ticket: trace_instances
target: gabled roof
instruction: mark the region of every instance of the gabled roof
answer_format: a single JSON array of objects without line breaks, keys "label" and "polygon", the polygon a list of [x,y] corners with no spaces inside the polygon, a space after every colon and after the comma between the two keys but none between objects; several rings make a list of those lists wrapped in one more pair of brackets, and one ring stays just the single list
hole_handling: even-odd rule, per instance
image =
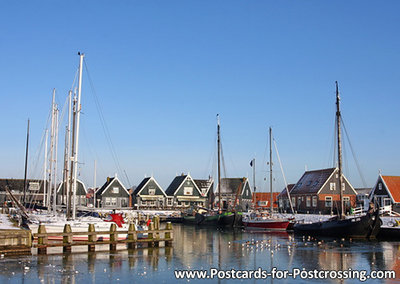
[{"label": "gabled roof", "polygon": [[181,185],[184,181],[186,179],[187,175],[182,175],[180,176],[176,176],[169,186],[168,187],[165,192],[167,195],[172,196],[174,195],[176,191]]},{"label": "gabled roof", "polygon": [[371,191],[371,188],[355,188],[355,190],[357,193],[357,195],[369,195]]},{"label": "gabled roof", "polygon": [[138,187],[134,190],[133,195],[137,196],[136,195],[140,194],[140,193],[148,183],[152,180],[154,181],[154,182],[159,188],[163,194],[163,195],[167,196],[161,187],[154,178],[155,177],[147,177],[142,180],[142,182],[137,186]]},{"label": "gabled roof", "polygon": [[306,171],[290,192],[292,194],[308,194],[313,193],[317,194],[318,192],[332,175],[336,170],[336,168],[330,168],[326,169],[309,171]]},{"label": "gabled roof", "polygon": [[400,203],[400,176],[381,176],[382,179],[394,202],[396,203]]},{"label": "gabled roof", "polygon": [[142,181],[136,188],[133,192],[133,195],[137,195],[145,186],[149,181],[150,179],[150,177],[147,177],[142,180]]},{"label": "gabled roof", "polygon": [[222,178],[221,181],[221,194],[236,194],[236,193],[238,189],[240,185],[241,187],[241,192],[243,192],[244,187],[245,183],[249,180],[246,178]]},{"label": "gabled roof", "polygon": [[[287,191],[286,186],[279,194],[277,198],[282,198],[287,197]],[[289,184],[287,185],[289,192],[290,193],[293,188],[295,184]]]},{"label": "gabled roof", "polygon": [[116,177],[111,177],[113,178],[107,178],[107,180],[101,188],[96,191],[96,195],[102,195],[107,189],[108,191],[109,186],[115,181],[117,181],[121,184],[122,188],[126,191],[129,196],[130,194],[128,190],[127,190],[120,180]]},{"label": "gabled roof", "polygon": [[[5,187],[7,186],[10,190],[19,191],[23,192],[24,184],[24,179],[11,179],[5,178],[7,179],[0,179],[0,191],[5,191]],[[27,179],[27,190],[29,191],[29,184],[32,183],[39,183],[39,191],[30,191],[32,193],[43,193],[44,184],[43,180],[29,179]]]},{"label": "gabled roof", "polygon": [[215,182],[211,179],[206,179],[202,180],[198,179],[193,180],[199,189],[206,188],[207,188],[207,192],[206,190],[205,195],[207,195],[209,191],[214,183]]},{"label": "gabled roof", "polygon": [[[83,182],[77,179],[77,187],[76,194],[79,195],[79,192],[84,192],[84,194],[85,196],[88,192],[86,188],[86,187]],[[57,188],[57,194],[59,194],[61,189],[64,185],[64,183],[60,183]]]}]

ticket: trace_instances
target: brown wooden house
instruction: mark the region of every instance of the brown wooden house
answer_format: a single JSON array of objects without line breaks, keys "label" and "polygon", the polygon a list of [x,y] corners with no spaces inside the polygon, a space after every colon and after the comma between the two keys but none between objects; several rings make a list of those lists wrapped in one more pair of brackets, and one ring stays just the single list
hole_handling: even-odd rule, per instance
[{"label": "brown wooden house", "polygon": [[[298,182],[295,185],[290,192],[293,207],[295,211],[303,213],[321,213],[328,214],[332,213],[335,214],[340,212],[340,201],[339,180],[338,168],[329,168],[327,169],[309,171],[305,172]],[[356,207],[356,197],[357,193],[347,179],[343,175],[343,182],[342,186],[343,194],[343,199],[346,212],[349,212],[351,207]]]}]

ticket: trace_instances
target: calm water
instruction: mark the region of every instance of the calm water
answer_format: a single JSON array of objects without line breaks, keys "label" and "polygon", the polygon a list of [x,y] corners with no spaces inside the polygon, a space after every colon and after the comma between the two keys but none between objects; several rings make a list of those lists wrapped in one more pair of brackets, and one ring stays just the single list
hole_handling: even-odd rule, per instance
[{"label": "calm water", "polygon": [[[175,240],[172,248],[140,248],[133,251],[121,250],[114,253],[104,252],[89,253],[85,252],[75,252],[68,255],[54,254],[43,256],[34,255],[26,257],[0,258],[0,283],[157,283],[190,282],[227,283],[234,280],[176,280],[174,276],[174,269],[206,269],[215,268],[227,270],[233,269],[240,270],[255,270],[259,268],[269,271],[275,266],[279,271],[295,268],[304,268],[308,270],[346,270],[350,269],[377,270],[395,270],[400,278],[400,242],[380,242],[328,240],[308,240],[285,233],[248,232],[242,231],[225,231],[179,225],[174,225]],[[270,279],[262,280],[249,279],[245,280],[237,280],[233,282],[258,283],[307,283],[311,281],[289,278],[285,280]],[[358,280],[313,280],[314,283],[362,283]],[[400,283],[400,280],[368,280],[364,283]]]}]

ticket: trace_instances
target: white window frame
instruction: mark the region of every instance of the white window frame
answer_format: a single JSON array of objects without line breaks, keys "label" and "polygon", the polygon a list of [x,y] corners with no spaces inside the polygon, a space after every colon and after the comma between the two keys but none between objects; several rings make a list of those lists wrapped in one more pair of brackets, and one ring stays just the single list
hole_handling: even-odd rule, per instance
[{"label": "white window frame", "polygon": [[167,198],[167,206],[172,206],[173,204],[173,199],[171,198]]},{"label": "white window frame", "polygon": [[117,206],[117,198],[116,197],[112,197],[111,200],[111,205],[113,206]]},{"label": "white window frame", "polygon": [[332,201],[332,196],[326,196],[325,199],[325,207],[332,208],[333,200]]},{"label": "white window frame", "polygon": [[112,189],[112,193],[115,194],[119,194],[119,187],[113,187]]},{"label": "white window frame", "polygon": [[312,197],[308,196],[306,198],[306,207],[311,207],[311,198]]},{"label": "white window frame", "polygon": [[107,197],[105,199],[105,204],[106,206],[110,206],[111,204],[111,198]]},{"label": "white window frame", "polygon": [[313,196],[312,199],[312,207],[317,207],[317,196]]},{"label": "white window frame", "polygon": [[380,190],[381,191],[383,187],[382,188],[382,183],[379,183],[378,186],[378,190]]},{"label": "white window frame", "polygon": [[149,188],[148,190],[148,194],[151,195],[155,195],[156,189],[157,188]]},{"label": "white window frame", "polygon": [[292,201],[292,206],[296,206],[296,197],[291,197]]},{"label": "white window frame", "polygon": [[335,191],[336,189],[336,183],[335,182],[331,182],[330,185],[330,189],[331,191]]},{"label": "white window frame", "polygon": [[184,195],[193,195],[193,187],[185,186],[184,189]]}]

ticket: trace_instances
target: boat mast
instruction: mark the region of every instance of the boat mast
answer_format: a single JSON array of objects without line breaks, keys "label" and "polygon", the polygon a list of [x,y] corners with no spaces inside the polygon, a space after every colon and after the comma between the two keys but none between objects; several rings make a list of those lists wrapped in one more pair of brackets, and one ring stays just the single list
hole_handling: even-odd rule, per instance
[{"label": "boat mast", "polygon": [[220,167],[220,125],[219,114],[217,114],[217,149],[218,155],[217,159],[218,163],[217,162],[218,180],[218,203],[219,213],[221,213],[221,189],[220,191],[221,186]]},{"label": "boat mast", "polygon": [[68,124],[66,127],[65,141],[64,156],[64,176],[63,185],[62,200],[62,204],[65,204],[64,205],[68,202],[69,188],[69,173],[70,167],[69,169],[70,152],[71,130],[71,117],[72,95],[72,91],[70,90],[68,94]]},{"label": "boat mast", "polygon": [[79,52],[77,53],[80,57],[79,69],[78,84],[78,95],[76,107],[76,116],[75,143],[73,151],[74,151],[73,160],[75,165],[74,169],[73,182],[72,193],[73,191],[73,202],[72,215],[72,219],[76,219],[76,202],[77,180],[77,175],[78,153],[79,131],[80,124],[81,102],[81,98],[82,76],[83,62],[84,54]]},{"label": "boat mast", "polygon": [[338,83],[336,80],[336,101],[337,109],[336,113],[337,129],[338,149],[338,167],[339,181],[338,179],[340,194],[340,218],[344,220],[344,216],[343,196],[343,192],[342,187],[343,183],[342,170],[342,150],[341,135],[340,118],[341,120],[340,105],[340,99],[338,87]]},{"label": "boat mast", "polygon": [[94,160],[94,181],[93,196],[93,208],[96,208],[96,165],[97,167],[96,162],[96,160]]},{"label": "boat mast", "polygon": [[23,196],[23,205],[25,206],[26,199],[27,181],[27,170],[28,156],[29,138],[29,129],[30,121],[28,117],[27,131],[26,148],[25,165],[24,181]]},{"label": "boat mast", "polygon": [[58,137],[58,121],[59,111],[56,104],[55,111],[55,146],[54,165],[54,179],[53,198],[53,209],[54,215],[56,215],[56,211],[57,191],[57,165]]},{"label": "boat mast", "polygon": [[51,117],[51,122],[50,143],[50,153],[49,170],[50,168],[49,175],[49,187],[47,197],[47,205],[48,209],[50,208],[52,189],[54,176],[53,178],[54,172],[54,156],[55,126],[55,89],[53,89],[52,98],[52,105],[51,110],[52,108]]},{"label": "boat mast", "polygon": [[47,191],[47,154],[48,133],[48,129],[46,129],[45,134],[45,143],[44,160],[44,173],[43,171],[44,177],[43,175],[44,180],[43,193],[43,206],[46,206],[47,208],[47,199],[46,195],[48,194]]},{"label": "boat mast", "polygon": [[272,129],[273,128],[269,127],[269,134],[270,152],[270,163],[269,161],[270,167],[270,192],[271,196],[270,202],[270,206],[271,216],[273,212],[273,200],[272,183]]}]

